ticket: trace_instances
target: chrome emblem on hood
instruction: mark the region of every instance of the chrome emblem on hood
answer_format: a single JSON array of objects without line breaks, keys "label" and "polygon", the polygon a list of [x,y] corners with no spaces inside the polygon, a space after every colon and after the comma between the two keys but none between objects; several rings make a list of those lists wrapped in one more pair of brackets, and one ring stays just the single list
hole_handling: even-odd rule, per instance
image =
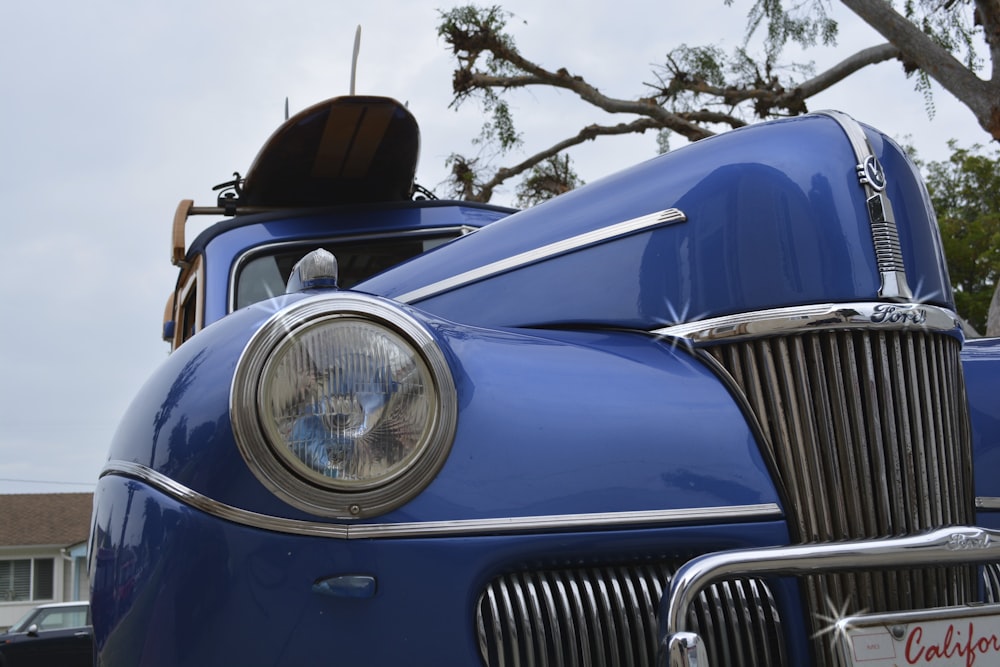
[{"label": "chrome emblem on hood", "polygon": [[899,300],[912,300],[912,293],[907,282],[897,228],[890,200],[884,191],[886,184],[886,178],[881,165],[878,161],[864,131],[858,122],[846,114],[835,111],[822,111],[818,114],[828,116],[837,122],[848,137],[856,157],[859,184],[865,189],[871,230],[877,265],[881,280],[881,286],[878,292],[880,298]]},{"label": "chrome emblem on hood", "polygon": [[867,185],[880,193],[886,186],[885,175],[880,163],[873,155],[869,155],[859,167],[859,180],[862,185]]}]

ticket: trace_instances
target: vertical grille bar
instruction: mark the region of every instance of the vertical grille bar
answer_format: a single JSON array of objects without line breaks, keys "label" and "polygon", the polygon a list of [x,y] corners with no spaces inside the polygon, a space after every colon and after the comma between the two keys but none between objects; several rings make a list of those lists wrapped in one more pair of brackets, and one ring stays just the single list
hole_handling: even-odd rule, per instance
[{"label": "vertical grille bar", "polygon": [[[731,375],[759,422],[787,500],[789,521],[796,540],[803,543],[897,536],[951,525],[971,523],[974,515],[970,442],[958,342],[948,336],[918,331],[839,331],[816,332],[721,345],[707,350]],[[975,569],[962,567],[815,576],[807,577],[804,589],[817,633],[830,613],[892,611],[961,603],[976,600]],[[820,665],[831,663],[823,639],[813,646]]]}]

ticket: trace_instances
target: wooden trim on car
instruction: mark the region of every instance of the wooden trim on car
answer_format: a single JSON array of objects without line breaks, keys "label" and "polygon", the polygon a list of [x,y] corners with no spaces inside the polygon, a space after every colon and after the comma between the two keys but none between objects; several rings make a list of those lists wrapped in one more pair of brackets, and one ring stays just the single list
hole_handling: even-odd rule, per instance
[{"label": "wooden trim on car", "polygon": [[174,320],[174,331],[172,348],[175,349],[201,329],[204,325],[204,265],[201,255],[196,255],[190,262],[186,262],[181,271],[175,293],[172,311]]},{"label": "wooden trim on car", "polygon": [[172,242],[171,261],[173,265],[183,267],[185,264],[185,229],[186,221],[191,212],[194,204],[193,200],[189,199],[185,199],[180,201],[174,215],[172,227]]}]

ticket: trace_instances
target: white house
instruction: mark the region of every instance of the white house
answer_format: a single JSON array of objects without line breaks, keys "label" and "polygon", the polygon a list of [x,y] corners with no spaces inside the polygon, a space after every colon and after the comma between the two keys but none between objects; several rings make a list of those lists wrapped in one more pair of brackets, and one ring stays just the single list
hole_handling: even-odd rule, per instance
[{"label": "white house", "polygon": [[66,493],[62,494],[18,494],[0,495],[0,628],[7,628],[39,603],[83,600],[88,599],[89,591],[86,562],[86,550],[93,500],[92,493]]}]

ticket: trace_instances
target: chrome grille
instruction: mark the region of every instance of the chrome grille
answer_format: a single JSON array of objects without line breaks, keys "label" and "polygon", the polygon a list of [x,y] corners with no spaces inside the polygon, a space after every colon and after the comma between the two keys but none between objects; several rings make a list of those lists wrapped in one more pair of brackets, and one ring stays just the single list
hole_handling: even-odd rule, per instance
[{"label": "chrome grille", "polygon": [[[706,348],[711,356],[723,367],[743,395],[760,428],[767,451],[784,494],[789,524],[795,539],[803,543],[897,536],[950,525],[973,523],[974,505],[968,419],[957,341],[949,336],[924,332],[839,330],[761,339]],[[976,599],[976,576],[973,568],[941,568],[933,570],[810,576],[805,585],[815,631],[820,631],[831,612],[892,611],[966,602]],[[819,642],[815,648],[823,665],[823,649]]]},{"label": "chrome grille", "polygon": [[[553,666],[632,666],[655,664],[657,641],[657,612],[659,601],[676,568],[663,562],[646,564],[516,572],[495,578],[481,595],[477,605],[477,631],[482,658],[488,667]],[[785,660],[779,620],[770,591],[759,580],[736,580],[715,585],[703,592],[689,613],[689,624],[703,634],[711,664],[735,666],[784,665]]]}]

